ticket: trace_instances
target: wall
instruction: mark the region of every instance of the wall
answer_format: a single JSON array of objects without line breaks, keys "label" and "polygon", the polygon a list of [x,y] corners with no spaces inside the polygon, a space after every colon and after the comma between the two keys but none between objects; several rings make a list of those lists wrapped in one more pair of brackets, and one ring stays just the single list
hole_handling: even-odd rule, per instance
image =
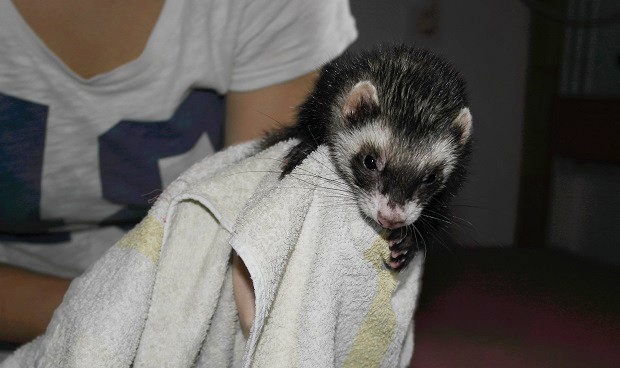
[{"label": "wall", "polygon": [[[460,196],[454,202],[458,225],[454,230],[460,244],[508,245],[513,242],[515,225],[520,158],[521,130],[523,118],[528,37],[529,12],[519,1],[473,0],[466,1],[450,0],[429,1],[425,0],[393,0],[387,1],[365,0],[351,0],[352,10],[357,20],[360,37],[354,48],[364,48],[383,41],[397,41],[412,42],[435,50],[454,62],[467,80],[475,130],[475,149],[470,178]],[[436,32],[430,36],[418,32],[420,15],[433,4],[437,4],[437,17]]]},{"label": "wall", "polygon": [[[616,267],[620,267],[620,185],[620,165],[602,162],[585,162],[558,156],[553,163],[548,239],[552,246],[576,253]],[[592,98],[620,98],[620,19],[614,24],[598,27],[567,28],[565,36],[562,77],[559,88],[562,95]],[[604,18],[619,13],[620,7],[617,0],[568,0],[568,10],[572,19]],[[620,149],[619,142],[616,149]]]},{"label": "wall", "polygon": [[605,19],[611,17],[615,19],[614,23],[605,22],[601,25],[596,27],[567,27],[565,37],[562,74],[560,91],[563,95],[599,97],[613,97],[620,98],[620,3],[616,0],[568,0],[568,14],[573,19]]}]

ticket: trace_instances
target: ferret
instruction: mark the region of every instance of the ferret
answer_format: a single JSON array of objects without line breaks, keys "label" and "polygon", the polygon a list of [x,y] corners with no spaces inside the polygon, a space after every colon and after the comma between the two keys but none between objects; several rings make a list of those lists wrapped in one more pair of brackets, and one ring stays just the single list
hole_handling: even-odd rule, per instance
[{"label": "ferret", "polygon": [[281,177],[286,176],[320,145],[327,145],[332,159],[339,174],[349,186],[360,211],[389,232],[390,257],[384,264],[392,270],[400,270],[408,264],[421,244],[429,241],[429,237],[448,221],[446,215],[448,201],[462,184],[471,150],[472,128],[472,116],[468,107],[465,82],[458,72],[445,60],[426,50],[403,45],[383,45],[371,50],[358,53],[346,53],[322,67],[314,88],[298,110],[296,123],[267,135],[262,142],[262,149],[295,137],[300,142],[290,150],[283,161]]}]

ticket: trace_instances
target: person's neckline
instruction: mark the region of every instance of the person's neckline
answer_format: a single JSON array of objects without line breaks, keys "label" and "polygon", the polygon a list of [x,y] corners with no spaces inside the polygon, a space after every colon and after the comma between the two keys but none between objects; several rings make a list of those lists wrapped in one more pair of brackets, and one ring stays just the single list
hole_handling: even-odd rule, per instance
[{"label": "person's neckline", "polygon": [[127,62],[106,71],[87,77],[82,76],[69,67],[59,56],[55,54],[29,25],[12,2],[12,0],[4,0],[9,12],[14,14],[4,14],[9,18],[13,19],[22,38],[28,43],[32,50],[42,57],[47,58],[53,62],[61,72],[71,79],[81,84],[88,85],[110,84],[119,81],[125,81],[142,73],[152,61],[153,49],[159,38],[162,31],[164,21],[168,6],[169,1],[164,1],[156,21],[146,42],[142,51],[139,56]]}]

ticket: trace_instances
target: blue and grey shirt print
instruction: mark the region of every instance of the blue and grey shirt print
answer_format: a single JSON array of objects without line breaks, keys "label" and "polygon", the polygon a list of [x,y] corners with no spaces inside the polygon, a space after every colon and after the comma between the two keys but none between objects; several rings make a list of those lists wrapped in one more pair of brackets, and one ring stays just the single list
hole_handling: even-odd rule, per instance
[{"label": "blue and grey shirt print", "polygon": [[[221,148],[223,142],[224,98],[210,90],[192,90],[176,110],[169,120],[153,122],[122,120],[97,137],[102,198],[110,202],[124,206],[120,211],[100,221],[100,225],[132,226],[144,216],[150,206],[148,194],[162,189],[162,180],[157,160],[189,152],[205,133],[215,150]],[[42,219],[40,205],[46,131],[49,108],[45,105],[0,93],[0,239],[17,237],[21,241],[45,242],[66,241],[70,235],[63,231],[64,218]]]}]

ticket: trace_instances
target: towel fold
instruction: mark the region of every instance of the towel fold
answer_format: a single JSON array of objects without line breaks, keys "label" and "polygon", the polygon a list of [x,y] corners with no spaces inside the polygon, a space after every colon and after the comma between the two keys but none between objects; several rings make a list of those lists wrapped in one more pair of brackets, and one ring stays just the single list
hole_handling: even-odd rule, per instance
[{"label": "towel fold", "polygon": [[[295,142],[284,142],[257,154],[255,142],[236,146],[208,158],[193,166],[162,193],[146,218],[106,253],[104,257],[73,283],[44,335],[19,349],[0,366],[4,367],[378,367],[408,366],[413,349],[413,315],[419,288],[423,254],[418,254],[406,269],[398,273],[389,270],[383,265],[389,254],[388,245],[378,228],[360,213],[346,185],[337,174],[326,147],[320,147],[290,174],[279,180],[280,160]],[[247,342],[242,335],[232,292],[230,257],[233,248],[243,260],[252,278],[256,297],[256,316]]]}]

